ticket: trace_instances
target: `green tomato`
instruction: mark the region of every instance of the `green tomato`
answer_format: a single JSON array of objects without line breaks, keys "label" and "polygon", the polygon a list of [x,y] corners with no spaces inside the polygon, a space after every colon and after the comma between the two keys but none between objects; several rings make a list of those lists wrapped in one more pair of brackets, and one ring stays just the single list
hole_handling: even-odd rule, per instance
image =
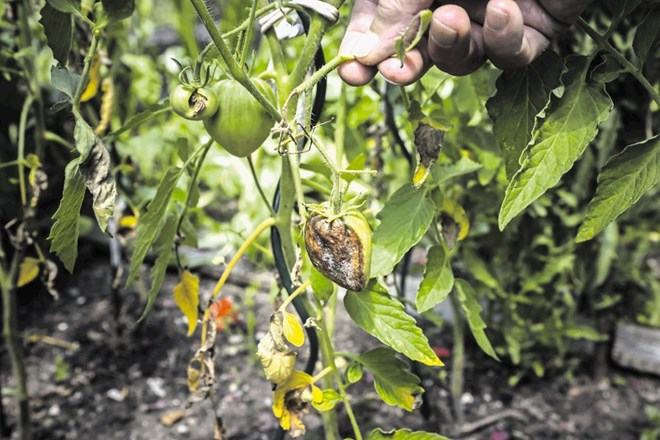
[{"label": "green tomato", "polygon": [[[212,117],[204,121],[204,125],[211,137],[231,154],[240,157],[247,157],[259,147],[267,139],[274,124],[274,120],[254,97],[236,80],[224,80],[213,85],[212,90],[219,96],[220,110]],[[272,102],[276,102],[274,93],[266,81],[259,79],[252,79],[253,84]]]},{"label": "green tomato", "polygon": [[213,116],[218,111],[218,100],[216,94],[212,91],[203,87],[195,87],[190,85],[178,84],[171,92],[170,97],[170,101],[173,111],[185,119],[194,120],[205,120]]},{"label": "green tomato", "polygon": [[352,291],[360,291],[365,288],[370,277],[370,272],[372,245],[372,236],[371,229],[365,217],[355,209],[351,209],[337,216],[332,216],[329,209],[323,208],[314,212],[307,218],[304,229],[304,240],[306,249],[311,262],[323,275],[340,286]]}]

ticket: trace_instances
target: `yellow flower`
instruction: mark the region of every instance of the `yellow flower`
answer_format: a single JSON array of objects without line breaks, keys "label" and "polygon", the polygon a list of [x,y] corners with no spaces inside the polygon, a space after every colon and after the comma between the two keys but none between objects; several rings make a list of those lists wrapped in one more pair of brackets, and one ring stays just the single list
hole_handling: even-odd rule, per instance
[{"label": "yellow flower", "polygon": [[280,419],[280,426],[285,430],[289,431],[291,436],[295,438],[305,434],[305,427],[302,421],[303,415],[309,411],[310,402],[319,403],[323,401],[323,392],[317,387],[313,385],[313,378],[309,375],[300,371],[294,371],[286,382],[276,387],[274,391],[273,414]]}]

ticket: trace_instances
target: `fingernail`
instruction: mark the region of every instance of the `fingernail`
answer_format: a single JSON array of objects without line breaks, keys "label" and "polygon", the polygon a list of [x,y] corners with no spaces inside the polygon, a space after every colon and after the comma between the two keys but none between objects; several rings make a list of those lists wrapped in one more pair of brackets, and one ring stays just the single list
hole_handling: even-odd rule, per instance
[{"label": "fingernail", "polygon": [[379,41],[379,36],[372,32],[368,32],[360,38],[356,43],[352,50],[352,54],[357,58],[365,57],[375,48]]},{"label": "fingernail", "polygon": [[433,43],[440,47],[446,48],[451,47],[456,43],[458,37],[458,33],[453,29],[441,23],[436,26],[435,31],[430,33],[430,36]]},{"label": "fingernail", "polygon": [[494,31],[499,31],[503,30],[506,26],[509,18],[507,13],[495,7],[493,7],[488,10],[486,17],[486,23],[488,27]]}]

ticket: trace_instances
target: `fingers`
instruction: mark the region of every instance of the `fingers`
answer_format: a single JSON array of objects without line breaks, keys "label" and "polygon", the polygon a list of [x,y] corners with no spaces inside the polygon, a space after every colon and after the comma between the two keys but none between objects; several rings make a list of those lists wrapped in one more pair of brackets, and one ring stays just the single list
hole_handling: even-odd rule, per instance
[{"label": "fingers", "polygon": [[491,0],[487,6],[483,31],[484,50],[487,56],[495,66],[504,69],[521,67],[530,63],[547,48],[549,41],[542,33],[530,26],[526,26],[521,10],[516,2],[512,0]]},{"label": "fingers", "polygon": [[434,11],[429,33],[428,52],[431,61],[442,70],[453,75],[466,75],[478,69],[485,61],[482,32],[481,26],[472,23],[466,11],[461,7],[454,5],[446,5],[438,8]]}]

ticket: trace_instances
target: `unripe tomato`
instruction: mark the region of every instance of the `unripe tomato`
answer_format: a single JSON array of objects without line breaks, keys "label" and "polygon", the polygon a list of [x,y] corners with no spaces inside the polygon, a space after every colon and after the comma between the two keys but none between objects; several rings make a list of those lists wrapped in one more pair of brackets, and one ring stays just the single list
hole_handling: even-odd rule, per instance
[{"label": "unripe tomato", "polygon": [[[263,143],[269,135],[274,122],[268,113],[250,93],[237,80],[223,80],[212,86],[212,90],[218,95],[220,104],[218,112],[212,117],[204,121],[204,126],[212,138],[230,153],[239,157],[247,157]],[[252,79],[253,83],[271,102],[275,102],[274,93],[266,81],[259,79]]]},{"label": "unripe tomato", "polygon": [[314,212],[307,218],[304,230],[304,236],[305,246],[311,262],[323,275],[340,286],[353,291],[360,291],[364,289],[370,277],[370,270],[372,246],[372,239],[370,226],[365,218],[359,211],[353,209],[337,217],[329,217],[325,212]]},{"label": "unripe tomato", "polygon": [[218,109],[218,100],[216,94],[212,91],[203,87],[195,87],[191,85],[179,84],[171,92],[170,97],[170,101],[173,111],[184,118],[191,120],[206,120],[215,114]]}]

